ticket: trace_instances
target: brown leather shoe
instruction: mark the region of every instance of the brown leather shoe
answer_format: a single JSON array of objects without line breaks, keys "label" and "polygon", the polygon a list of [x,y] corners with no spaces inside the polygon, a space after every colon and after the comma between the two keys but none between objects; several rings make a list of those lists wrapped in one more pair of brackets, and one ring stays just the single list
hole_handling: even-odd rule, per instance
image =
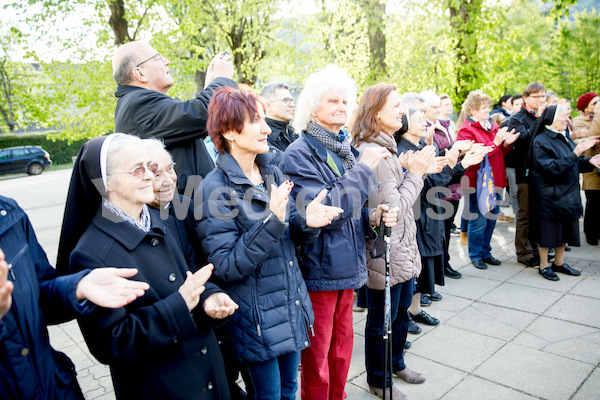
[{"label": "brown leather shoe", "polygon": [[461,245],[468,245],[468,233],[466,232],[461,232],[460,235],[460,239]]},{"label": "brown leather shoe", "polygon": [[[392,388],[393,400],[408,400],[408,398],[403,392],[402,393],[398,387],[393,385]],[[369,390],[371,394],[374,394],[380,398],[383,398],[383,389],[374,387],[373,386],[369,386]],[[390,399],[390,387],[386,387],[386,399]]]},{"label": "brown leather shoe", "polygon": [[395,371],[394,374],[403,380],[408,383],[415,384],[420,384],[424,382],[425,382],[426,378],[421,374],[411,370],[407,368],[403,370],[399,371]]}]

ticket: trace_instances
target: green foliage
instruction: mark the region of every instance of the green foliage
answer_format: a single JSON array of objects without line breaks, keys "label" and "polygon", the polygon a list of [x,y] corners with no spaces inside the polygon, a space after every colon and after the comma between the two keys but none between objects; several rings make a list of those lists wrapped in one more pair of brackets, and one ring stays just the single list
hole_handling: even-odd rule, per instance
[{"label": "green foliage", "polygon": [[29,145],[36,145],[40,146],[49,153],[51,159],[54,164],[62,164],[72,162],[72,157],[77,156],[78,153],[81,147],[86,140],[82,139],[73,142],[69,142],[65,140],[57,140],[57,135],[53,134],[23,135],[8,134],[0,136],[0,148]]},{"label": "green foliage", "polygon": [[37,97],[45,81],[44,77],[34,66],[27,63],[11,61],[11,56],[19,46],[23,45],[22,38],[24,34],[14,27],[10,28],[0,23],[0,131],[12,131],[29,127],[44,118],[44,111],[42,105],[37,101]]},{"label": "green foliage", "polygon": [[[15,126],[22,128],[33,125],[60,128],[61,133],[54,136],[69,141],[101,135],[112,131],[114,126],[115,86],[111,76],[110,56],[117,43],[151,37],[151,44],[171,61],[170,70],[176,81],[169,94],[186,100],[202,89],[206,69],[214,55],[225,50],[234,58],[237,82],[250,84],[259,90],[267,83],[285,82],[300,90],[309,73],[330,63],[337,64],[355,79],[360,92],[373,83],[384,80],[397,84],[399,93],[429,89],[450,95],[458,107],[470,90],[481,88],[495,99],[506,93],[519,93],[529,82],[540,81],[563,96],[575,99],[583,92],[600,89],[600,16],[597,10],[588,12],[571,12],[570,19],[560,17],[576,0],[560,0],[548,11],[542,11],[538,3],[525,0],[513,0],[510,4],[477,0],[435,0],[425,3],[415,0],[321,0],[318,13],[294,15],[288,12],[290,0],[12,0],[11,7],[20,7],[38,36],[60,52],[66,49],[73,55],[69,61],[40,60],[39,68],[10,60],[16,47],[35,58],[35,53],[27,47],[27,35],[11,26],[0,29],[0,56],[5,55],[4,67],[12,78]],[[64,14],[82,14],[80,35],[66,39],[59,37],[55,26],[61,24]],[[88,35],[94,38],[94,46],[87,48],[82,44]],[[0,120],[0,129],[9,130],[6,122]],[[8,103],[3,98],[0,107]]]},{"label": "green foliage", "polygon": [[555,78],[553,83],[560,95],[575,100],[582,94],[589,91],[597,91],[600,87],[600,35],[600,13],[596,11],[577,13],[573,22],[567,21],[561,21],[556,33],[554,41],[555,45],[551,58],[548,63],[550,71]]}]

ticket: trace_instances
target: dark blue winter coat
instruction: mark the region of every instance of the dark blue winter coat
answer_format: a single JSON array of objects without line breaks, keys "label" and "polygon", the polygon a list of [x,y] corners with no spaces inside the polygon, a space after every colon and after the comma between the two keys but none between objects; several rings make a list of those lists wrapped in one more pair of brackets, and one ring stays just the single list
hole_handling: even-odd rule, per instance
[{"label": "dark blue winter coat", "polygon": [[[215,282],[225,290],[240,307],[225,325],[233,354],[242,362],[262,362],[290,352],[296,352],[309,346],[308,330],[312,326],[314,319],[310,298],[298,264],[294,242],[299,244],[314,240],[320,230],[306,227],[306,221],[296,211],[293,201],[289,201],[289,219],[287,223],[282,222],[270,211],[268,194],[252,184],[229,153],[219,153],[216,161],[217,167],[201,182],[202,216],[197,229],[208,261],[214,264]],[[271,183],[280,185],[285,181],[282,172],[272,163],[275,153],[258,154],[255,161],[264,179],[264,185],[270,193]]]},{"label": "dark blue winter coat", "polygon": [[100,362],[110,365],[116,396],[120,399],[229,399],[228,387],[219,345],[211,325],[212,320],[203,312],[202,304],[206,297],[219,290],[214,284],[207,283],[199,305],[191,313],[178,290],[185,280],[187,271],[196,270],[188,242],[181,240],[178,226],[172,216],[163,221],[158,210],[150,209],[151,228],[148,234],[129,223],[122,221],[102,206],[79,241],[70,258],[71,270],[109,266],[138,268],[139,272],[133,279],[148,282],[151,288],[144,295],[125,307],[114,309],[99,308],[78,320],[89,349]]},{"label": "dark blue winter coat", "polygon": [[0,247],[3,251],[7,262],[11,267],[9,278],[14,284],[11,309],[0,320],[0,399],[82,399],[81,392],[77,385],[74,366],[70,359],[64,354],[56,351],[50,347],[46,325],[64,322],[73,318],[80,313],[91,311],[94,307],[90,302],[78,303],[75,299],[76,285],[90,270],[83,271],[71,276],[59,276],[54,268],[49,264],[45,253],[39,244],[27,216],[14,200],[0,196]]},{"label": "dark blue winter coat", "polygon": [[[309,291],[327,291],[360,288],[367,281],[366,258],[366,236],[375,237],[369,223],[368,208],[364,206],[369,196],[375,192],[379,185],[375,173],[363,163],[358,163],[351,169],[340,174],[340,170],[327,149],[316,138],[304,133],[288,147],[280,163],[281,171],[294,182],[292,194],[298,207],[305,206],[316,197],[321,190],[327,189],[328,193],[322,204],[340,207],[345,211],[331,223],[321,229],[321,233],[315,242],[300,247],[300,264]],[[358,153],[353,147],[352,152],[358,157]]]}]

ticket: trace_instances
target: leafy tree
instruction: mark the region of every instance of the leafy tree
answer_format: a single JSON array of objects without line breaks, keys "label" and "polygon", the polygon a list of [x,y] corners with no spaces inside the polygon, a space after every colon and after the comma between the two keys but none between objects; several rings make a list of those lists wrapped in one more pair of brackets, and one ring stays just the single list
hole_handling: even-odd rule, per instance
[{"label": "leafy tree", "polygon": [[482,20],[482,10],[483,0],[447,0],[447,8],[449,12],[450,20],[450,25],[454,34],[454,44],[456,60],[456,84],[455,93],[458,98],[465,98],[471,90],[476,90],[479,86],[482,61],[478,54],[478,50],[479,32],[481,31]]},{"label": "leafy tree", "polygon": [[0,112],[2,119],[0,123],[0,131],[5,130],[12,132],[20,128],[25,129],[39,121],[43,118],[43,106],[38,100],[39,89],[44,80],[43,74],[30,64],[12,61],[10,57],[15,53],[16,48],[22,44],[22,34],[17,28],[0,25]]},{"label": "leafy tree", "polygon": [[600,36],[596,33],[600,32],[600,13],[596,11],[576,13],[573,21],[563,20],[559,25],[555,40],[555,48],[552,59],[549,63],[549,70],[556,78],[556,91],[562,96],[572,99],[577,99],[581,94],[591,91],[597,91],[600,86]]},{"label": "leafy tree", "polygon": [[[253,85],[257,80],[260,63],[266,54],[266,44],[271,38],[275,25],[271,18],[281,4],[280,0],[244,0],[240,1],[230,0],[223,1],[209,0],[198,2],[187,0],[167,0],[162,4],[175,23],[177,27],[166,34],[170,37],[177,37],[175,44],[182,59],[199,60],[206,68],[214,55],[219,51],[228,50],[232,56],[237,75],[237,82]],[[198,87],[203,84],[204,70],[197,77]],[[164,40],[168,40],[164,34]]]}]

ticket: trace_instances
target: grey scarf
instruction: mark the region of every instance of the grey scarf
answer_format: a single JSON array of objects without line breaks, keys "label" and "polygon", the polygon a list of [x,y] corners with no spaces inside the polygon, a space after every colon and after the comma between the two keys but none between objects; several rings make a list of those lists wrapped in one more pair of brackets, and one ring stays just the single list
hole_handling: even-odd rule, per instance
[{"label": "grey scarf", "polygon": [[356,160],[351,147],[349,138],[346,136],[342,142],[333,138],[328,130],[315,123],[309,123],[305,132],[312,136],[325,146],[326,148],[335,153],[342,158],[344,170],[347,171],[353,168],[356,164]]}]

